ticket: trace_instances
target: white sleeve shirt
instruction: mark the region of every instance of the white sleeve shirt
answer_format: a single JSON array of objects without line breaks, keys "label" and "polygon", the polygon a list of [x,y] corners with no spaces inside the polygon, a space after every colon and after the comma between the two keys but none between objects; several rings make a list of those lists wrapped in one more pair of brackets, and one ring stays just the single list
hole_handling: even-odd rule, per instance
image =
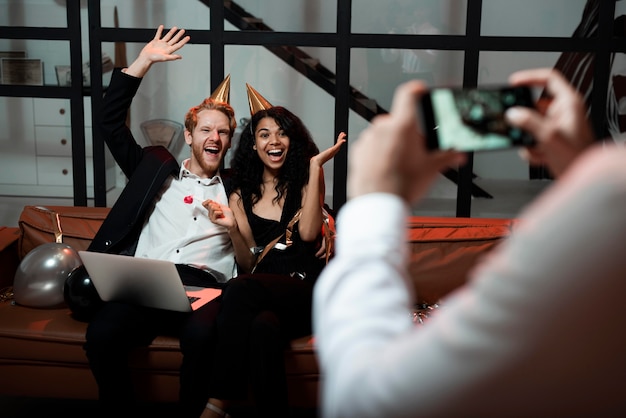
[{"label": "white sleeve shirt", "polygon": [[336,255],[317,281],[314,297],[314,329],[322,377],[322,416],[327,417],[501,417],[622,416],[626,413],[626,233],[626,150],[610,147],[589,152],[525,212],[515,232],[472,271],[468,284],[454,292],[423,326],[414,326],[409,315],[413,299],[407,268],[406,219],[409,210],[398,197],[384,194],[365,195],[347,203],[339,212]]},{"label": "white sleeve shirt", "polygon": [[201,205],[207,198],[228,206],[228,198],[219,174],[212,178],[201,178],[189,172],[185,167],[186,160],[181,166],[181,170],[178,177],[169,179],[155,199],[154,205],[140,234],[135,256],[146,258],[169,260],[175,263],[188,264],[212,273],[221,282],[225,282],[235,275],[234,249],[226,228],[215,224],[209,219],[207,209]]}]

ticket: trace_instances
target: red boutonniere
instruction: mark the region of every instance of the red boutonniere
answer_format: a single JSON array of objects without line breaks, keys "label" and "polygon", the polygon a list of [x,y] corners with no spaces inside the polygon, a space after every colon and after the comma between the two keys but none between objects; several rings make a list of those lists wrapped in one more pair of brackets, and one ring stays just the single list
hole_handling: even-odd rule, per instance
[{"label": "red boutonniere", "polygon": [[187,196],[185,196],[183,200],[184,200],[184,203],[188,204],[192,204],[193,202],[193,196],[189,195]]}]

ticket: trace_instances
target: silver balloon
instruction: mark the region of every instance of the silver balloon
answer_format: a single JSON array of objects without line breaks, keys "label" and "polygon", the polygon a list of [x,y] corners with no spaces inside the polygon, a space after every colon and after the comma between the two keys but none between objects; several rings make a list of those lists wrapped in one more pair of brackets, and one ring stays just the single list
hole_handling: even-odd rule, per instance
[{"label": "silver balloon", "polygon": [[39,246],[30,251],[23,259],[18,267],[14,279],[13,288],[15,302],[21,305],[32,307],[55,307],[63,305],[64,301],[63,286],[70,273],[82,263],[77,252],[68,245],[60,243],[48,243]]}]

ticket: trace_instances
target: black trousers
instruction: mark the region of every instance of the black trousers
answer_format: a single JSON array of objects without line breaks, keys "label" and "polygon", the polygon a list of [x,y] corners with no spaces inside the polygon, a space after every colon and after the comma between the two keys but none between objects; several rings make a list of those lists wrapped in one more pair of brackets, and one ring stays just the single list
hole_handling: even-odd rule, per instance
[{"label": "black trousers", "polygon": [[282,417],[288,415],[288,396],[284,360],[284,351],[291,339],[310,334],[312,330],[311,317],[313,283],[287,276],[256,274],[240,276],[229,281],[222,294],[221,309],[216,322],[217,343],[212,353],[215,359],[210,375],[211,381],[210,396],[220,399],[231,400],[246,399],[251,392],[258,416]]},{"label": "black trousers", "polygon": [[[214,346],[214,326],[220,305],[220,298],[218,298],[192,313],[185,313],[148,308],[125,303],[107,302],[88,324],[84,348],[93,374],[98,385],[100,402],[105,416],[131,416],[137,412],[135,394],[128,358],[130,353],[138,347],[147,346],[159,335],[171,335],[179,338],[183,359],[180,371],[180,417],[196,417],[200,415],[208,397],[208,375],[211,365],[211,352]],[[178,271],[184,284],[209,287],[223,287],[209,273],[187,266],[180,265]]]}]

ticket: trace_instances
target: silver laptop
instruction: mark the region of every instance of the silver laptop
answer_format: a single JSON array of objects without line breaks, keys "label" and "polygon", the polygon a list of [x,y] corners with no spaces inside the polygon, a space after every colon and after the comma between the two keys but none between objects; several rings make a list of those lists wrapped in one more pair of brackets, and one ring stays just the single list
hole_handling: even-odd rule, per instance
[{"label": "silver laptop", "polygon": [[214,299],[221,294],[221,289],[207,288],[183,285],[175,264],[169,261],[149,259],[88,251],[79,251],[79,255],[102,301],[118,301],[137,304],[142,306],[182,312],[189,312],[197,309]]}]

